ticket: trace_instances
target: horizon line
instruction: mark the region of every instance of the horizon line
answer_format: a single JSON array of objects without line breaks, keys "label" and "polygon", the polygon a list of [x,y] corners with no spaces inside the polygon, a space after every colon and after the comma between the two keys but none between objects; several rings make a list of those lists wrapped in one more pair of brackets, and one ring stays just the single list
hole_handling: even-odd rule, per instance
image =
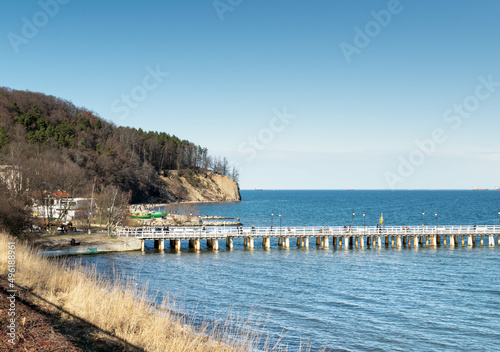
[{"label": "horizon line", "polygon": [[364,188],[356,189],[347,189],[343,188],[339,189],[335,188],[331,189],[323,189],[317,188],[319,189],[309,188],[311,189],[303,188],[294,188],[290,189],[286,188],[281,189],[277,188],[241,188],[240,191],[475,191],[479,192],[490,191],[497,191],[493,189],[476,190],[472,188],[442,189],[438,188],[404,189],[369,189],[371,188],[363,189]]}]

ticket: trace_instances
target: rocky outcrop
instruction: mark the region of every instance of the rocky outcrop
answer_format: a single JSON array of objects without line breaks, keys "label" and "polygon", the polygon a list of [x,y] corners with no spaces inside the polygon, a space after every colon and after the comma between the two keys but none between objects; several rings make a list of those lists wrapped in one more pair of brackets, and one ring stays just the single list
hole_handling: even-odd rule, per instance
[{"label": "rocky outcrop", "polygon": [[174,170],[165,175],[160,177],[164,185],[165,197],[171,201],[217,202],[241,201],[238,183],[227,177],[210,171],[197,173],[190,171],[178,171]]}]

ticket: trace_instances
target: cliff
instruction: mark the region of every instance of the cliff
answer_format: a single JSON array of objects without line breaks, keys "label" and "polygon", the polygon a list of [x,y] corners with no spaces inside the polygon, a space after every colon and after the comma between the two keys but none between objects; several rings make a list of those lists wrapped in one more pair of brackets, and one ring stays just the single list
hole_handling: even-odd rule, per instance
[{"label": "cliff", "polygon": [[208,202],[241,201],[238,183],[228,177],[209,171],[196,172],[171,170],[167,172],[164,176],[160,176],[163,186],[164,196],[171,201],[185,201]]}]

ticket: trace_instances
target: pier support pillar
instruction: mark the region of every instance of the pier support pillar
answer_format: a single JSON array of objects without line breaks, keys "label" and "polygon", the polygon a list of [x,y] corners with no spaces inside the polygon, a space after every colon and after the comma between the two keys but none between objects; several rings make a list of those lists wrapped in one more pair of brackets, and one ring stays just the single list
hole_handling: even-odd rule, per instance
[{"label": "pier support pillar", "polygon": [[391,247],[393,247],[394,249],[395,245],[395,236],[391,236]]},{"label": "pier support pillar", "polygon": [[470,235],[468,237],[468,246],[471,247],[473,246],[473,237],[474,236]]},{"label": "pier support pillar", "polygon": [[362,236],[360,238],[360,247],[363,248],[365,247],[365,238],[366,237]]},{"label": "pier support pillar", "polygon": [[381,248],[382,246],[382,241],[381,236],[378,236],[376,237],[377,243],[378,248]]},{"label": "pier support pillar", "polygon": [[388,246],[389,244],[389,236],[385,236],[385,245]]},{"label": "pier support pillar", "polygon": [[193,242],[193,246],[194,250],[199,251],[201,250],[201,239],[195,239]]},{"label": "pier support pillar", "polygon": [[355,240],[355,247],[358,248],[359,246],[359,239],[356,235]]},{"label": "pier support pillar", "polygon": [[402,240],[401,236],[397,236],[396,243],[396,245],[398,248],[402,247]]},{"label": "pier support pillar", "polygon": [[452,247],[456,246],[455,245],[455,236],[451,235],[450,238],[450,242],[449,246]]},{"label": "pier support pillar", "polygon": [[254,249],[254,238],[247,238],[247,248],[252,249]]},{"label": "pier support pillar", "polygon": [[145,249],[145,240],[141,240],[141,251],[143,251],[144,253]]},{"label": "pier support pillar", "polygon": [[160,239],[158,240],[154,240],[154,248],[158,250],[163,251],[165,248],[164,241],[166,240]]},{"label": "pier support pillar", "polygon": [[480,240],[480,245],[483,246],[484,244],[484,235],[479,236],[481,237]]},{"label": "pier support pillar", "polygon": [[446,235],[443,236],[444,245],[446,248],[447,244],[447,239]]},{"label": "pier support pillar", "polygon": [[265,249],[269,249],[270,247],[270,237],[264,237],[263,240],[263,246]]},{"label": "pier support pillar", "polygon": [[282,246],[283,244],[283,237],[279,237],[278,240],[278,246]]},{"label": "pier support pillar", "polygon": [[175,242],[175,249],[176,251],[180,251],[181,249],[181,241],[180,239],[176,239]]},{"label": "pier support pillar", "polygon": [[333,247],[336,248],[337,246],[337,237],[333,237]]},{"label": "pier support pillar", "polygon": [[319,246],[321,245],[321,237],[317,236],[319,237],[316,237],[316,245]]},{"label": "pier support pillar", "polygon": [[233,249],[233,245],[234,241],[233,237],[227,237],[226,240],[226,247],[230,249],[231,250]]},{"label": "pier support pillar", "polygon": [[407,236],[406,235],[402,237],[404,247],[405,246],[407,245]]},{"label": "pier support pillar", "polygon": [[441,236],[438,234],[436,234],[436,244],[439,245],[441,244]]},{"label": "pier support pillar", "polygon": [[414,248],[418,248],[419,246],[419,236],[414,236],[413,239],[413,246]]},{"label": "pier support pillar", "polygon": [[342,237],[339,237],[339,248],[342,248],[343,246],[343,241]]},{"label": "pier support pillar", "polygon": [[324,238],[324,247],[325,249],[329,248],[329,238],[330,237],[326,236]]},{"label": "pier support pillar", "polygon": [[465,235],[461,235],[462,248],[463,247],[465,246]]},{"label": "pier support pillar", "polygon": [[424,236],[419,236],[419,244],[422,245],[423,245],[424,241]]},{"label": "pier support pillar", "polygon": [[368,236],[366,240],[367,244],[367,246],[370,246],[371,244],[371,238],[372,240],[371,236]]},{"label": "pier support pillar", "polygon": [[284,248],[290,248],[290,239],[291,238],[288,237],[284,238]]},{"label": "pier support pillar", "polygon": [[212,250],[217,251],[219,250],[219,240],[217,239],[215,239],[211,241],[212,243]]},{"label": "pier support pillar", "polygon": [[439,236],[435,235],[431,235],[431,237],[430,235],[428,239],[429,245],[430,246],[431,246],[435,247],[437,244],[437,237]]},{"label": "pier support pillar", "polygon": [[304,248],[309,248],[309,237],[304,237],[304,243],[303,241]]},{"label": "pier support pillar", "polygon": [[297,247],[300,247],[302,243],[301,238],[302,237],[297,237]]},{"label": "pier support pillar", "polygon": [[489,245],[490,247],[494,247],[494,235],[489,235]]}]

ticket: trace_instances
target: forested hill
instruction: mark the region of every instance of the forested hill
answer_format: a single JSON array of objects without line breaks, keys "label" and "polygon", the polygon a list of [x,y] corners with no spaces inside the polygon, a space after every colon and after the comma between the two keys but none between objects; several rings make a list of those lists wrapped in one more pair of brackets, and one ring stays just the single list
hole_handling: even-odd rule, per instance
[{"label": "forested hill", "polygon": [[230,167],[227,160],[209,156],[207,149],[163,132],[147,132],[140,129],[117,126],[101,118],[91,111],[78,107],[66,100],[38,93],[0,88],[0,164],[16,166],[18,170],[33,170],[38,175],[51,172],[59,175],[60,181],[52,182],[53,187],[66,188],[76,194],[88,193],[90,186],[104,187],[110,185],[117,186],[123,191],[132,193],[132,202],[157,201],[172,198],[162,181],[162,176],[168,176],[168,170],[180,170],[191,178],[208,171],[228,176],[237,182],[238,174],[236,169]]}]

